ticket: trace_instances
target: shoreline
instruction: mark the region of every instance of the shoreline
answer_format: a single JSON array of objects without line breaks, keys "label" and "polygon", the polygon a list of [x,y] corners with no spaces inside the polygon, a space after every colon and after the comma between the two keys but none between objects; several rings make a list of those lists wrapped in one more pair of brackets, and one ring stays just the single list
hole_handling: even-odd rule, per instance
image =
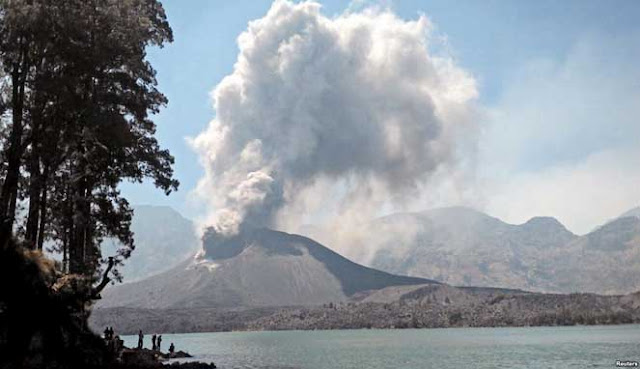
[{"label": "shoreline", "polygon": [[99,332],[105,326],[113,326],[120,334],[135,333],[140,329],[144,332],[155,333],[160,332],[183,333],[249,331],[316,330],[363,329],[371,328],[386,329],[469,327],[520,327],[593,325],[612,325],[640,323],[640,294],[610,297],[586,294],[565,295],[513,294],[462,295],[425,295],[416,299],[395,301],[391,303],[377,302],[342,303],[319,306],[292,307],[252,308],[226,310],[213,308],[181,309],[154,309],[112,308],[94,309],[90,319],[91,328]]},{"label": "shoreline", "polygon": [[[457,347],[464,348],[464,357],[472,357],[486,348],[503,347],[498,352],[510,351],[514,339],[524,350],[544,344],[551,353],[557,345],[590,345],[594,343],[600,345],[609,345],[611,337],[638,337],[640,333],[640,324],[628,325],[553,327],[481,327],[477,329],[461,329],[457,326],[450,329],[405,329],[401,330],[381,329],[367,329],[323,331],[285,331],[186,333],[171,336],[167,333],[167,339],[174,340],[178,344],[193,353],[193,360],[207,361],[211,360],[221,367],[234,367],[235,363],[240,367],[261,362],[267,367],[281,362],[282,367],[330,368],[322,358],[325,352],[329,352],[333,355],[332,364],[349,363],[349,358],[360,355],[373,358],[363,364],[376,364],[375,368],[404,367],[384,365],[380,360],[396,353],[403,353],[407,343],[412,349],[426,350],[429,354],[421,356],[421,359],[438,357],[442,351]],[[328,343],[312,354],[306,366],[300,366],[300,353],[306,353],[320,341]],[[427,366],[417,364],[417,360],[405,367],[416,368],[423,368]],[[628,340],[618,345],[630,345]],[[378,354],[371,354],[379,349],[384,349]],[[351,354],[353,348],[359,354]],[[230,333],[225,335],[218,333]]]},{"label": "shoreline", "polygon": [[[620,327],[629,326],[629,327],[636,326],[640,327],[640,322],[632,323],[606,324],[599,324],[587,325],[583,324],[567,325],[549,325],[527,326],[460,326],[438,327],[410,328],[347,328],[325,329],[290,329],[258,330],[245,330],[223,331],[201,331],[179,332],[158,332],[162,335],[179,335],[202,334],[210,334],[214,333],[219,334],[250,333],[263,333],[286,332],[324,332],[347,331],[396,331],[429,330],[442,330],[479,329],[526,329],[555,328],[585,328],[589,327],[594,328]],[[120,337],[129,337],[137,339],[136,334],[124,334]]]}]

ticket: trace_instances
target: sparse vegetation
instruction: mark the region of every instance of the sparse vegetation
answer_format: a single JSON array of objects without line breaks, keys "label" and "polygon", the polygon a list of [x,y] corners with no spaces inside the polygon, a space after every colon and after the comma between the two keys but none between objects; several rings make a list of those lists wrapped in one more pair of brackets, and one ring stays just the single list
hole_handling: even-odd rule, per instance
[{"label": "sparse vegetation", "polygon": [[492,289],[474,289],[462,290],[448,286],[425,286],[406,293],[398,301],[389,302],[369,301],[365,299],[360,302],[332,303],[314,307],[290,307],[250,308],[229,310],[217,309],[175,309],[163,310],[120,308],[98,309],[94,315],[92,324],[96,326],[113,325],[128,333],[135,333],[128,327],[156,327],[158,321],[162,321],[164,332],[192,332],[250,330],[286,330],[396,328],[490,327],[584,325],[640,323],[640,293],[621,296],[603,296],[591,294],[541,294]]}]

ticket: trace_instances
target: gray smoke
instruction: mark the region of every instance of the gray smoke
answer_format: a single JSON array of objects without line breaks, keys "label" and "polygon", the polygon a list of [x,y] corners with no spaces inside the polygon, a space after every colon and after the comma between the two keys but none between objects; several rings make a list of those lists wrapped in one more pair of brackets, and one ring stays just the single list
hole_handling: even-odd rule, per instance
[{"label": "gray smoke", "polygon": [[320,5],[313,2],[294,3],[277,0],[264,17],[251,22],[238,39],[239,55],[233,71],[216,86],[213,93],[216,115],[206,130],[190,142],[200,155],[205,172],[196,189],[197,194],[208,202],[211,213],[206,221],[224,233],[234,233],[244,224],[286,228],[290,229],[309,221],[333,219],[342,215],[345,222],[354,214],[364,214],[368,217],[404,204],[411,199],[422,198],[434,173],[445,167],[454,167],[459,149],[456,143],[461,132],[472,126],[474,113],[473,104],[477,94],[475,80],[448,57],[431,53],[431,24],[424,15],[413,21],[402,20],[387,10],[368,9],[331,18],[321,15]]}]

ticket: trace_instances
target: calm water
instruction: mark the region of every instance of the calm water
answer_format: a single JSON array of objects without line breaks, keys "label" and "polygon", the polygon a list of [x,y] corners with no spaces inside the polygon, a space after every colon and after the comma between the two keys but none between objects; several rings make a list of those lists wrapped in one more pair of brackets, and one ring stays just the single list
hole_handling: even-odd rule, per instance
[{"label": "calm water", "polygon": [[[565,327],[507,328],[472,328],[401,330],[288,331],[284,332],[256,332],[167,334],[163,335],[163,350],[167,349],[170,343],[174,342],[177,350],[188,351],[201,361],[214,361],[219,368],[328,369],[436,368],[440,369],[461,368],[615,368],[615,360],[627,360],[640,361],[640,325],[619,326]],[[127,336],[125,340],[127,346],[135,346],[138,337]],[[150,346],[150,336],[145,336],[145,347]]]}]

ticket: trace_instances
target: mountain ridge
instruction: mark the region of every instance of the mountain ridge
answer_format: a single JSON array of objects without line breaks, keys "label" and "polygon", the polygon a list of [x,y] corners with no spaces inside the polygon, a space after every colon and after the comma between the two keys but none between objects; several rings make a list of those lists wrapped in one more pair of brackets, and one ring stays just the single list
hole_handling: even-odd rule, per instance
[{"label": "mountain ridge", "polygon": [[99,307],[170,308],[218,307],[304,305],[314,305],[332,301],[345,301],[354,293],[396,285],[439,283],[425,278],[398,276],[359,265],[306,237],[265,229],[252,229],[230,237],[208,234],[203,239],[204,253],[165,272],[144,280],[116,286],[105,290],[103,300],[98,303]]},{"label": "mountain ridge", "polygon": [[[411,237],[401,234],[408,241],[400,247],[390,242],[379,245],[374,257],[367,265],[393,273],[429,278],[453,285],[515,288],[532,291],[558,293],[587,292],[610,294],[629,293],[640,289],[640,276],[630,271],[640,269],[640,218],[629,216],[615,219],[585,235],[575,235],[553,217],[534,217],[521,224],[510,224],[473,209],[455,207],[438,209],[416,213],[405,213],[375,220],[359,232],[364,233],[377,231],[392,219],[402,219],[414,233]],[[625,214],[636,214],[633,209]],[[389,232],[399,231],[390,227]]]},{"label": "mountain ridge", "polygon": [[[257,229],[241,234],[225,249],[225,239],[205,239],[203,246],[193,246],[205,252],[198,258],[191,257],[172,268],[166,268],[186,258],[185,253],[179,257],[147,247],[154,255],[164,258],[160,264],[165,267],[151,277],[133,281],[147,281],[143,286],[134,288],[129,283],[114,288],[127,297],[119,300],[120,306],[167,308],[183,306],[195,307],[210,306],[271,306],[285,302],[291,305],[322,303],[326,301],[341,301],[361,291],[383,287],[387,282],[376,284],[376,278],[342,273],[342,269],[353,270],[355,264],[368,276],[394,274],[440,282],[455,286],[496,287],[555,293],[588,292],[611,294],[628,293],[640,289],[640,277],[633,272],[640,264],[640,219],[628,217],[617,218],[587,235],[579,236],[570,232],[557,219],[550,217],[534,217],[521,224],[509,224],[477,210],[463,207],[450,207],[411,213],[397,213],[376,219],[370,223],[379,232],[387,232],[392,244],[381,246],[371,262],[362,267],[307,237],[275,231]],[[270,296],[263,291],[280,288],[279,279],[288,280],[286,286],[296,293]],[[269,277],[260,282],[249,282],[250,278],[231,275],[234,267],[250,277],[259,271]],[[394,240],[398,227],[407,225],[415,230],[415,235]],[[170,208],[147,207],[148,212],[158,211],[179,214]],[[211,273],[220,270],[227,279],[215,281]],[[247,263],[236,264],[227,262],[239,256]],[[335,264],[322,262],[326,258],[345,261]],[[271,269],[265,266],[264,259],[276,262]],[[100,306],[115,306],[106,298]],[[147,296],[149,303],[143,303],[139,296]],[[158,226],[147,228],[156,235]],[[214,285],[213,291],[205,291],[208,284]],[[309,282],[293,283],[298,277]],[[324,282],[313,282],[313,276]],[[241,292],[246,286],[251,293]],[[105,297],[112,296],[108,288]],[[311,290],[320,291],[315,297]]]},{"label": "mountain ridge", "polygon": [[[116,325],[158,329],[158,321],[162,321],[162,331],[186,332],[220,330],[383,328],[409,328],[467,326],[510,326],[631,323],[640,321],[640,291],[637,270],[626,265],[616,270],[603,255],[624,253],[634,257],[623,260],[623,264],[640,262],[635,253],[640,247],[640,219],[631,217],[616,219],[588,235],[576,236],[552,217],[535,217],[519,225],[508,224],[475,210],[449,209],[426,213],[421,216],[402,214],[385,217],[377,226],[420,220],[424,229],[453,234],[463,243],[472,240],[475,231],[489,229],[496,233],[484,234],[480,240],[521,240],[520,244],[500,243],[508,249],[496,253],[497,261],[506,260],[509,267],[526,272],[525,280],[546,288],[566,289],[572,293],[541,293],[503,284],[490,286],[440,283],[436,281],[394,275],[362,266],[343,257],[313,240],[303,236],[265,229],[252,229],[231,237],[212,234],[203,238],[202,253],[154,277],[106,289],[92,316],[92,326]],[[609,296],[589,293],[602,282],[615,282]],[[463,257],[468,250],[459,245],[449,248]],[[538,251],[547,256],[537,260],[526,260]],[[478,270],[496,270],[496,265],[477,265]],[[436,254],[451,245],[441,243],[434,246]],[[467,219],[450,229],[450,220]],[[553,247],[554,240],[564,240],[563,247]],[[572,269],[564,264],[579,265],[581,270]],[[620,288],[634,293],[616,294]],[[340,273],[355,268],[356,272]]]},{"label": "mountain ridge", "polygon": [[[177,211],[169,206],[147,205],[134,205],[131,227],[136,248],[120,269],[125,282],[140,280],[164,271],[176,265],[197,252],[200,247],[200,241],[197,235],[192,221],[184,217]],[[103,253],[107,255],[115,253],[120,243],[113,239],[105,239]]]}]

